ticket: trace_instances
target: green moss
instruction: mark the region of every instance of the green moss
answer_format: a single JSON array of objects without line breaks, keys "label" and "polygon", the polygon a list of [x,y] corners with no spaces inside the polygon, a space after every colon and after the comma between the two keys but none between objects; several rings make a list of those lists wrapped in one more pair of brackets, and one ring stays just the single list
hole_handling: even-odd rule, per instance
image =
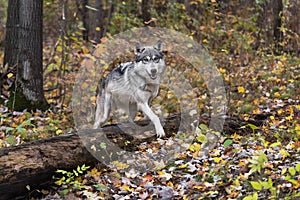
[{"label": "green moss", "polygon": [[[46,110],[50,107],[45,98],[39,101],[35,102],[29,100],[23,95],[21,91],[17,90],[15,93],[15,91],[11,91],[11,94],[8,102],[7,105],[8,108],[18,111],[23,111],[24,109],[31,110],[35,110],[37,109],[45,111]],[[14,88],[13,86],[12,88]]]},{"label": "green moss", "polygon": [[249,104],[246,104],[242,106],[241,109],[241,113],[251,113],[254,109],[254,107],[253,106]]}]

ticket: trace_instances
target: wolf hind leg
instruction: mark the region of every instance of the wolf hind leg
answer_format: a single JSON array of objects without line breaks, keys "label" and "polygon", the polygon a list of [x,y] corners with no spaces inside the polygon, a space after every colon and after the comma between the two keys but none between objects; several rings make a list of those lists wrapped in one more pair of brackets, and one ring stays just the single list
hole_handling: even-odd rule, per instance
[{"label": "wolf hind leg", "polygon": [[135,103],[129,103],[128,117],[130,122],[134,122],[135,116],[136,118],[137,110],[137,104]]},{"label": "wolf hind leg", "polygon": [[94,129],[95,129],[102,125],[107,121],[109,114],[111,106],[111,94],[110,94],[106,92],[106,93],[97,96],[96,109],[95,118]]}]

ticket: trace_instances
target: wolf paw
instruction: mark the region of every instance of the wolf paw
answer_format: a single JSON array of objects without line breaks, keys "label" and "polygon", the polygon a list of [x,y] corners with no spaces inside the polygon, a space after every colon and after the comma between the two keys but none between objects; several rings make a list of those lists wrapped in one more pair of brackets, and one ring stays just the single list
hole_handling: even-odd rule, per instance
[{"label": "wolf paw", "polygon": [[162,138],[165,137],[165,133],[164,130],[161,130],[156,132],[158,138]]}]

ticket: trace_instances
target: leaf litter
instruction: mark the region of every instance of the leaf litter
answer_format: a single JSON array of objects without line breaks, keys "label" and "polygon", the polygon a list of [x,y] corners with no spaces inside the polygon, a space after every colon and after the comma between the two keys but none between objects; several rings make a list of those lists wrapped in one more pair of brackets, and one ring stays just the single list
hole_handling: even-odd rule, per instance
[{"label": "leaf litter", "polygon": [[[143,173],[132,170],[125,173],[107,168],[95,167],[91,169],[77,179],[78,186],[65,184],[42,191],[44,199],[59,199],[62,195],[66,198],[102,199],[226,199],[295,199],[300,197],[300,120],[299,116],[300,110],[299,86],[300,68],[299,64],[292,64],[283,56],[282,59],[265,63],[261,67],[261,61],[255,60],[246,67],[228,67],[219,68],[227,86],[227,91],[230,95],[229,102],[229,119],[235,128],[225,127],[217,146],[206,155],[201,155],[201,145],[207,141],[205,124],[200,124],[195,134],[195,140],[187,146],[186,151],[172,155],[174,160],[171,164],[161,160],[155,162],[156,170]],[[3,148],[20,144],[34,140],[49,137],[74,131],[74,126],[69,105],[69,100],[60,104],[56,103],[54,92],[47,92],[48,98],[53,105],[49,111],[33,111],[13,112],[1,104],[0,139],[0,146]],[[195,88],[196,96],[202,117],[209,115],[209,108],[204,105],[209,105],[206,87],[200,77],[194,77],[195,72],[189,70],[186,76]],[[154,102],[165,116],[180,109],[173,102],[178,100],[167,89],[161,91],[160,95]],[[158,150],[167,146],[175,138],[171,137],[163,142],[159,140],[142,144],[138,147],[139,151],[155,154]],[[167,63],[171,66],[179,66],[172,59],[172,54]],[[68,82],[71,86],[74,75],[70,70]],[[52,78],[45,82],[46,87],[52,87]],[[236,116],[243,121],[234,120]],[[68,95],[71,88],[66,88]],[[182,63],[183,71],[186,66]],[[115,123],[112,119],[109,123]],[[110,70],[113,66],[106,68]],[[217,62],[226,62],[221,60]]]}]

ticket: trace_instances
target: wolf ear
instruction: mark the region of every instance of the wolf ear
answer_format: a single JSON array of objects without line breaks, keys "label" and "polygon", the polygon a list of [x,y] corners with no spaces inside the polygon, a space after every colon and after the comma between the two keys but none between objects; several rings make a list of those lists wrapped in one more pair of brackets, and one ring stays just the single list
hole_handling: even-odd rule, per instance
[{"label": "wolf ear", "polygon": [[162,42],[160,40],[157,42],[158,43],[153,46],[153,47],[158,50],[161,51],[162,51]]},{"label": "wolf ear", "polygon": [[139,43],[136,43],[134,51],[135,55],[139,55],[141,52],[141,47]]}]

